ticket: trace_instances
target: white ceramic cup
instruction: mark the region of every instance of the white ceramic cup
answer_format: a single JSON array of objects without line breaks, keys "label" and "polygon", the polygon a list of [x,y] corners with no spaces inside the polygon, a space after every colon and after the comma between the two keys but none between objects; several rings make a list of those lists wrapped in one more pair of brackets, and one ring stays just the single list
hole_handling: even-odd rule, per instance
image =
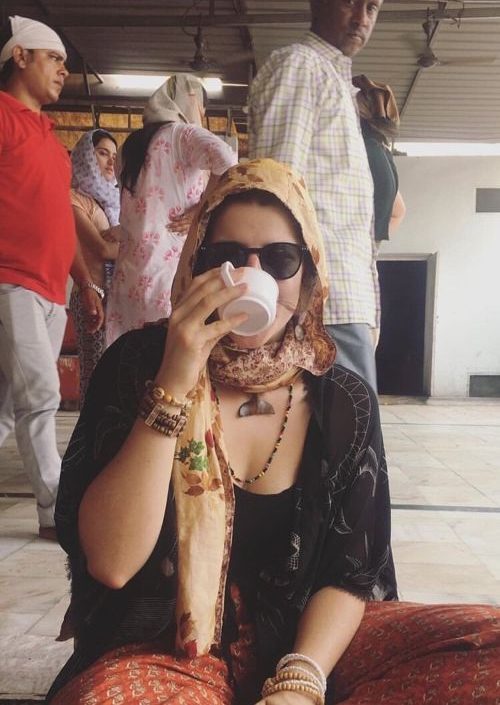
[{"label": "white ceramic cup", "polygon": [[[243,267],[236,270],[228,260],[221,267],[221,277],[225,285],[229,287],[243,282],[247,284],[247,289],[242,296],[219,308],[218,312],[221,319],[225,319],[245,312],[249,316],[245,321],[231,331],[236,334],[242,336],[250,336],[255,335],[267,329],[274,321],[276,317],[276,310],[279,291],[277,283],[272,276],[262,270],[251,267]],[[234,278],[233,272],[237,272]]]}]

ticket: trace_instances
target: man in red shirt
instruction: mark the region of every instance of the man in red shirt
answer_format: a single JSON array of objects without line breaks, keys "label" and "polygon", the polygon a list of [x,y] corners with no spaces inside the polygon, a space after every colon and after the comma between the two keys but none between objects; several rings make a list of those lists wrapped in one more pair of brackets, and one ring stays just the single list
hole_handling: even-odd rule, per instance
[{"label": "man in red shirt", "polygon": [[58,35],[44,24],[22,17],[11,17],[11,37],[0,45],[0,170],[0,446],[14,426],[19,450],[37,501],[40,537],[55,539],[54,510],[60,471],[60,458],[56,447],[55,417],[59,404],[59,379],[56,364],[63,338],[66,321],[66,283],[70,272],[79,285],[89,319],[89,327],[96,329],[102,324],[103,315],[98,290],[92,282],[82,257],[76,253],[76,234],[70,202],[71,165],[66,151],[53,134],[53,124],[41,111],[42,106],[57,101],[68,72],[65,66],[66,51]]}]

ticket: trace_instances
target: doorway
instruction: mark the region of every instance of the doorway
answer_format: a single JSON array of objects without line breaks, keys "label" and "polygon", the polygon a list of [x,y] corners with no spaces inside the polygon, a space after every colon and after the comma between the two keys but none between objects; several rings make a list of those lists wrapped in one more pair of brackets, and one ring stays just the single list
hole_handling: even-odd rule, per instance
[{"label": "doorway", "polygon": [[434,279],[434,266],[433,256],[429,257],[425,256],[414,259],[384,259],[378,261],[381,303],[381,327],[380,338],[376,354],[376,359],[379,393],[386,395],[409,396],[425,396],[430,394],[430,349],[432,342],[432,331]]}]

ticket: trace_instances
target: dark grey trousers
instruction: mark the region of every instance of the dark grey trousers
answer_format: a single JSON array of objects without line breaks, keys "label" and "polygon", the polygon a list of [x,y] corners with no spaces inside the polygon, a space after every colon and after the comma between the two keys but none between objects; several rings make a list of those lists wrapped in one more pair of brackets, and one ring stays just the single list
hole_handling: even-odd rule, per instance
[{"label": "dark grey trousers", "polygon": [[335,362],[357,373],[365,379],[376,392],[377,390],[377,381],[375,359],[375,352],[372,333],[372,329],[366,324],[360,323],[344,324],[326,325],[325,327],[337,346],[337,354]]}]

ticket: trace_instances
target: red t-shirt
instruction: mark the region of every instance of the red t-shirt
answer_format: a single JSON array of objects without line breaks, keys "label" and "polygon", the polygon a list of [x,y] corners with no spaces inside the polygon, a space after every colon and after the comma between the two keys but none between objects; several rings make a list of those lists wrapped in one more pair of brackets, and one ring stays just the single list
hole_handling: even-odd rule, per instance
[{"label": "red t-shirt", "polygon": [[53,123],[43,113],[38,114],[8,94],[0,91],[0,283],[17,284],[40,294],[52,302],[64,304],[66,299],[66,285],[76,246],[75,224],[70,202],[71,164],[65,149],[53,134]]}]

